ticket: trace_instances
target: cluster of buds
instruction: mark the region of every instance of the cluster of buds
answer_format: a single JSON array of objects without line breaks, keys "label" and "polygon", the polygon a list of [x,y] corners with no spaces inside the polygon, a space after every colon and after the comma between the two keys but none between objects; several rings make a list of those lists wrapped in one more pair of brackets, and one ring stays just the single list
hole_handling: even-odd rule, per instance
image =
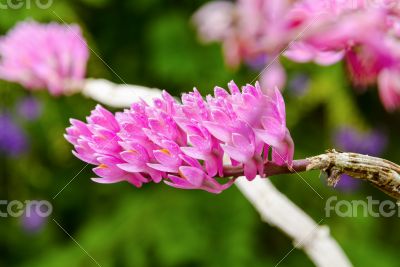
[{"label": "cluster of buds", "polygon": [[[219,193],[230,186],[235,179],[224,174],[224,163],[230,166],[242,167],[244,174],[250,181],[258,175],[264,176],[264,166],[269,161],[279,165],[292,166],[294,145],[286,124],[285,106],[281,93],[277,88],[264,93],[257,82],[255,86],[249,85],[243,86],[241,91],[234,82],[229,82],[229,92],[219,87],[215,87],[213,96],[209,95],[204,99],[197,90],[183,95],[181,104],[165,91],[150,105],[143,101],[132,104],[130,108],[114,115],[99,105],[93,110],[86,123],[72,119],[65,138],[76,148],[73,152],[79,159],[96,166],[93,170],[99,177],[92,180],[101,183],[111,183],[127,181],[138,187],[145,183],[162,181],[171,186],[184,189],[201,189],[214,193]],[[217,178],[225,178],[225,183],[220,183]]]}]

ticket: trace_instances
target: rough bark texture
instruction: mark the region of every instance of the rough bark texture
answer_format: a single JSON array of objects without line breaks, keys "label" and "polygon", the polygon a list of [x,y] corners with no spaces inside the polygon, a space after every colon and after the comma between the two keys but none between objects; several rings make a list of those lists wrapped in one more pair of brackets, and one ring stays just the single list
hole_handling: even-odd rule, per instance
[{"label": "rough bark texture", "polygon": [[334,186],[340,178],[340,174],[346,174],[354,178],[368,181],[381,190],[395,199],[400,200],[400,166],[394,163],[384,159],[356,153],[339,152],[332,150],[325,154],[320,155],[308,158],[309,163],[307,166],[306,170],[313,170],[318,169],[328,173],[328,184]]},{"label": "rough bark texture", "polygon": [[[328,174],[328,184],[332,186],[336,185],[343,173],[357,179],[366,180],[393,198],[400,200],[400,166],[394,163],[384,159],[356,153],[340,152],[331,150],[326,153],[308,158],[294,161],[292,167],[277,165],[271,162],[265,163],[265,176],[267,177],[275,175],[308,171],[313,170],[320,170]],[[243,175],[243,171],[242,167],[232,167],[228,166],[223,169],[226,177],[238,177]]]}]

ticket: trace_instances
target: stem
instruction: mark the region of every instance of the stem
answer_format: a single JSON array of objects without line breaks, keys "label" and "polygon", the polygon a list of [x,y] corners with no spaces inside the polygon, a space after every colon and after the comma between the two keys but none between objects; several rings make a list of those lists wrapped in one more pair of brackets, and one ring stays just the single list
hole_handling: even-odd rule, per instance
[{"label": "stem", "polygon": [[[294,160],[291,168],[286,165],[281,166],[276,164],[272,162],[269,162],[265,163],[264,168],[264,172],[267,177],[276,175],[292,173],[301,172],[303,172],[307,170],[307,166],[308,166],[312,163],[307,159],[302,159],[298,160]],[[224,166],[224,176],[229,177],[234,177],[243,176],[244,174],[243,168],[240,166]]]},{"label": "stem", "polygon": [[[340,152],[333,150],[326,153],[308,158],[294,161],[292,167],[277,165],[271,162],[265,163],[265,173],[266,177],[275,175],[300,172],[314,170],[320,170],[328,173],[328,184],[332,186],[336,185],[342,174],[346,174],[356,179],[366,180],[393,198],[400,200],[400,166],[390,161],[384,159],[356,153]],[[242,167],[234,167],[226,166],[224,169],[224,174],[229,177],[237,177],[243,175],[243,171]]]}]

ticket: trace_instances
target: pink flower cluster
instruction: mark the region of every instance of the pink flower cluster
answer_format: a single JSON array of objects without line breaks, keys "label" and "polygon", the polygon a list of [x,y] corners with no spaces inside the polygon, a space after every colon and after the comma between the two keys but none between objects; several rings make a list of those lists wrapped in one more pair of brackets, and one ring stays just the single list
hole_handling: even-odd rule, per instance
[{"label": "pink flower cluster", "polygon": [[[138,187],[144,183],[165,181],[170,186],[186,189],[201,189],[214,193],[218,193],[232,185],[233,178],[222,184],[215,179],[224,177],[224,162],[230,162],[230,166],[238,166],[243,168],[245,176],[251,181],[258,174],[264,176],[264,165],[269,159],[278,165],[292,165],[294,145],[286,125],[285,104],[278,89],[271,90],[268,95],[263,93],[258,83],[244,86],[241,91],[233,81],[228,84],[230,93],[219,87],[215,87],[213,96],[209,95],[204,99],[196,89],[182,96],[182,103],[178,102],[164,90],[162,98],[154,99],[153,105],[148,105],[144,101],[132,104],[130,108],[114,115],[99,105],[93,110],[86,123],[73,119],[65,137],[75,148],[74,155],[86,162],[97,166],[92,170],[100,177],[92,180],[101,183],[111,183],[127,181]],[[268,159],[270,150],[273,158]]]},{"label": "pink flower cluster", "polygon": [[[236,4],[227,5],[223,8],[211,10],[210,5],[216,5],[218,1],[207,5],[195,14],[195,20],[204,39],[210,41],[219,41],[223,43],[225,55],[228,64],[234,66],[242,61],[249,62],[263,58],[267,58],[270,62],[286,48],[284,56],[296,62],[313,62],[320,65],[330,65],[342,60],[345,61],[352,81],[357,87],[364,88],[371,85],[378,85],[380,97],[387,110],[392,111],[400,106],[400,2],[396,0],[385,0],[379,1],[363,0],[238,0]],[[265,71],[261,78],[263,86],[281,86],[285,81],[285,73],[278,61]],[[206,20],[210,16],[224,21],[224,27],[211,27]]]},{"label": "pink flower cluster", "polygon": [[0,78],[6,80],[19,83],[23,86],[31,90],[48,89],[51,94],[56,95],[67,94],[79,87],[85,76],[86,66],[88,60],[89,54],[87,46],[82,36],[79,26],[73,25],[61,25],[56,23],[42,24],[32,21],[18,23],[7,35],[0,38]]}]

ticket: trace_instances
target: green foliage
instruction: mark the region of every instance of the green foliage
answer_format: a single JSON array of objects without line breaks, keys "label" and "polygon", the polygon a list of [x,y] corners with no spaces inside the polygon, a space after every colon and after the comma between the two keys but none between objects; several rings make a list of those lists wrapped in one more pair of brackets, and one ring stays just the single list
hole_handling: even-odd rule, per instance
[{"label": "green foliage", "polygon": [[[175,190],[164,185],[148,185],[139,190],[125,183],[105,186],[89,181],[94,174],[70,153],[71,147],[62,137],[70,117],[84,119],[95,105],[93,101],[78,95],[67,97],[52,98],[46,92],[34,93],[43,105],[43,115],[34,123],[15,118],[29,136],[30,144],[28,152],[18,158],[1,158],[0,199],[49,199],[54,205],[53,214],[40,232],[34,234],[23,231],[19,218],[1,218],[0,238],[0,266],[42,267],[85,266],[96,266],[90,257],[56,225],[53,218],[63,227],[103,266],[274,266],[292,247],[292,242],[276,229],[263,223],[252,207],[234,187],[217,196],[203,192]],[[190,24],[190,16],[203,1],[132,1],[86,0],[76,1],[57,0],[49,10],[31,9],[1,11],[0,30],[3,34],[18,21],[29,17],[42,21],[59,20],[80,23],[92,49],[126,82],[164,88],[177,95],[196,86],[202,93],[210,93],[215,85],[225,86],[231,78],[241,83],[249,82],[258,74],[244,68],[235,73],[224,66],[220,45],[200,45]],[[296,158],[304,157],[319,153],[332,146],[332,131],[340,125],[349,124],[364,129],[382,123],[386,125],[391,138],[391,148],[387,154],[388,159],[400,159],[400,153],[397,149],[400,128],[395,115],[389,116],[383,112],[374,90],[359,98],[351,89],[340,64],[327,68],[306,65],[301,68],[311,76],[310,88],[304,96],[297,97],[286,91],[288,123],[296,144]],[[356,266],[397,266],[396,242],[399,236],[396,231],[398,221],[397,217],[383,219],[369,218],[343,218],[333,217],[322,221],[330,226],[332,232]],[[325,217],[324,203],[300,177],[293,175],[271,178],[278,187],[317,221]],[[367,194],[379,198],[385,198],[381,193],[367,185],[355,194],[344,194],[326,187],[318,173],[300,174],[325,199],[332,195],[347,199],[363,199]],[[16,85],[0,81],[0,107],[15,112],[15,103],[28,93]],[[92,52],[88,76],[109,78],[122,84],[120,79]],[[303,252],[295,250],[282,262],[282,266],[312,266]],[[289,70],[289,77],[299,71],[299,67],[286,63]],[[70,184],[53,200],[54,196],[72,180]]]}]

